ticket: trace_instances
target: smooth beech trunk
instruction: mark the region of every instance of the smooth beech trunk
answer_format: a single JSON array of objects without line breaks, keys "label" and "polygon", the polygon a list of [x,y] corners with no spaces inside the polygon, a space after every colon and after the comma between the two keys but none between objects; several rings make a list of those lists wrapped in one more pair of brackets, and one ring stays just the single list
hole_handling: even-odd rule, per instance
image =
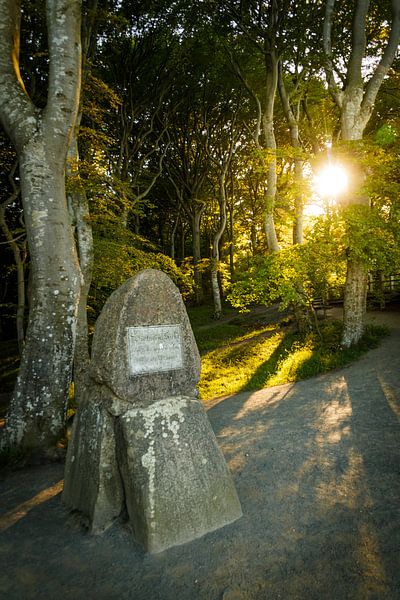
[{"label": "smooth beech trunk", "polygon": [[19,44],[21,5],[20,0],[0,0],[0,118],[5,129],[15,146],[19,160],[21,192],[31,263],[32,287],[29,320],[20,371],[12,399],[1,444],[2,449],[25,448],[47,448],[55,443],[63,429],[73,360],[76,320],[81,282],[81,277],[66,199],[65,186],[66,155],[72,131],[76,121],[80,88],[81,64],[80,29],[81,5],[79,0],[52,0],[47,2],[47,17],[49,56],[49,79],[47,105],[43,110],[37,109],[28,97],[19,72]]},{"label": "smooth beech trunk", "polygon": [[200,234],[200,227],[201,219],[204,208],[202,205],[198,210],[196,207],[193,211],[192,222],[192,236],[193,258],[194,279],[195,285],[195,300],[197,305],[201,304],[203,300],[202,273],[200,264],[201,260],[201,250],[200,243],[201,239]]},{"label": "smooth beech trunk", "polygon": [[[290,97],[285,85],[281,61],[278,67],[278,87],[284,114],[289,127],[291,143],[292,147],[296,149],[300,149],[301,145],[299,133],[299,111],[294,111],[291,105]],[[303,217],[303,212],[304,200],[300,191],[303,175],[303,160],[297,156],[294,160],[294,178],[297,189],[294,201],[293,238],[293,244],[304,244]]]},{"label": "smooth beech trunk", "polygon": [[220,242],[225,230],[227,221],[226,216],[226,199],[224,177],[221,177],[222,181],[221,185],[224,188],[221,190],[220,207],[220,221],[218,230],[214,236],[212,248],[211,271],[211,280],[214,308],[214,318],[217,319],[221,318],[222,308],[221,295],[219,286],[218,275],[220,259],[220,253],[219,248]]},{"label": "smooth beech trunk", "polygon": [[272,122],[265,126],[265,131],[269,131],[268,136],[266,135],[268,150],[270,154],[268,158],[267,171],[267,188],[264,200],[264,227],[268,249],[271,253],[278,252],[280,249],[277,237],[274,219],[274,213],[277,185],[277,179],[276,146]]},{"label": "smooth beech trunk", "polygon": [[264,200],[264,226],[268,249],[271,253],[278,252],[280,249],[277,237],[274,220],[274,213],[277,188],[277,173],[276,142],[274,126],[274,111],[275,101],[278,79],[278,59],[274,50],[270,50],[265,56],[266,70],[265,95],[265,105],[262,120],[264,140],[264,146],[267,151],[266,166],[266,173],[267,187]]},{"label": "smooth beech trunk", "polygon": [[47,144],[44,136],[39,135],[26,146],[20,161],[20,172],[22,196],[25,200],[24,211],[31,257],[32,281],[32,299],[25,345],[20,370],[7,419],[7,445],[30,448],[50,446],[56,442],[64,426],[67,399],[71,375],[77,307],[80,287],[80,275],[65,197],[64,172],[60,163],[56,164],[52,156],[51,143]]}]

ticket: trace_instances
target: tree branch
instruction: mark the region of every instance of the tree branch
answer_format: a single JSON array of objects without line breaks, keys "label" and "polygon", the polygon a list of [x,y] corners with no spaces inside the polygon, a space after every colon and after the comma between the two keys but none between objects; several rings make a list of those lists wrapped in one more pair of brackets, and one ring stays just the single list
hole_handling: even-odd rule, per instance
[{"label": "tree branch", "polygon": [[381,60],[367,84],[361,107],[362,118],[367,121],[372,112],[376,97],[381,85],[393,62],[397,53],[400,40],[400,4],[399,0],[392,0],[392,14],[393,16],[391,30],[388,42]]},{"label": "tree branch", "polygon": [[146,190],[139,194],[135,197],[135,201],[138,202],[145,198],[151,190],[162,173],[163,161],[171,142],[167,142],[159,158],[158,164],[158,168]]},{"label": "tree branch", "polygon": [[230,49],[226,47],[231,63],[237,76],[243,84],[246,89],[254,100],[256,104],[257,112],[257,116],[256,129],[253,133],[252,136],[255,142],[257,148],[260,149],[260,144],[259,140],[261,132],[262,112],[262,108],[260,100],[255,92],[247,80],[242,71],[239,64],[233,55]]},{"label": "tree branch", "polygon": [[343,96],[343,92],[338,87],[335,80],[332,50],[332,22],[335,0],[326,0],[326,4],[323,28],[323,46],[325,57],[325,63],[324,67],[329,91],[336,104],[340,107],[342,106]]},{"label": "tree branch", "polygon": [[75,122],[79,106],[81,74],[81,0],[47,0],[47,10],[48,42],[50,59],[49,74],[48,101],[44,113],[44,124],[67,150],[71,129]]},{"label": "tree branch", "polygon": [[35,107],[27,95],[19,70],[20,18],[21,20],[21,0],[0,0],[0,119],[6,132],[18,151],[23,147],[33,134],[38,124],[35,112]]},{"label": "tree branch", "polygon": [[362,81],[362,60],[365,54],[366,42],[365,24],[370,2],[370,0],[358,0],[354,12],[352,30],[352,45],[350,58],[348,68],[348,77],[347,86],[351,87],[354,85],[359,86]]},{"label": "tree branch", "polygon": [[[283,70],[281,61],[279,61],[278,70],[278,88],[281,101],[285,117],[289,125],[292,141],[293,146],[299,146],[298,133],[298,123],[290,103],[288,92],[287,92],[283,76]],[[293,130],[297,130],[297,136],[293,134]]]},{"label": "tree branch", "polygon": [[253,45],[263,54],[264,50],[263,45],[259,42],[255,36],[257,34],[264,38],[264,31],[260,22],[258,25],[253,25],[249,27],[245,24],[241,13],[237,11],[232,7],[231,3],[225,1],[221,3],[229,15],[235,22],[238,27],[245,36],[250,42]]}]

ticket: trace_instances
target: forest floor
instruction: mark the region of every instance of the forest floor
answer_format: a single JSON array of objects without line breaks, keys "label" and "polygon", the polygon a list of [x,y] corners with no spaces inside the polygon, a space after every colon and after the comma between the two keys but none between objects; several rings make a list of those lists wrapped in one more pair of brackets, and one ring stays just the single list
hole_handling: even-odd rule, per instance
[{"label": "forest floor", "polygon": [[400,310],[370,313],[371,322],[388,325],[391,331],[378,348],[371,350],[350,366],[310,379],[253,392],[245,392],[209,403],[208,415],[235,482],[244,516],[234,523],[194,541],[154,555],[147,554],[118,522],[102,536],[88,536],[61,504],[63,464],[47,464],[4,473],[0,482],[0,596],[12,600],[39,599],[93,599],[172,600],[359,599],[400,600]]}]

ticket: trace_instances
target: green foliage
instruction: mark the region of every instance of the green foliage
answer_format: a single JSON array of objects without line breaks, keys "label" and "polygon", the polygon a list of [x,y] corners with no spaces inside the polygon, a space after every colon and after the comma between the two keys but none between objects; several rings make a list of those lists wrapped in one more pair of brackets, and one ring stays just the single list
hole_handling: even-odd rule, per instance
[{"label": "green foliage", "polygon": [[269,304],[279,301],[283,310],[291,305],[302,306],[309,306],[314,297],[325,296],[329,287],[337,286],[343,284],[343,259],[332,237],[328,237],[329,228],[322,226],[314,232],[314,236],[307,244],[290,247],[267,257],[257,257],[252,261],[249,269],[241,273],[240,278],[232,287],[229,299],[233,306],[243,309],[254,303],[262,303]]},{"label": "green foliage", "polygon": [[320,335],[313,333],[304,336],[283,330],[279,325],[252,325],[243,335],[243,326],[247,317],[242,315],[240,326],[232,322],[221,324],[216,327],[212,324],[193,327],[202,357],[202,370],[199,388],[201,396],[204,401],[217,397],[233,394],[242,391],[250,391],[304,379],[344,366],[357,359],[370,348],[376,347],[387,332],[384,327],[368,326],[366,334],[358,344],[349,349],[343,349],[340,344],[343,323],[336,321],[324,321],[320,327]]},{"label": "green foliage", "polygon": [[397,134],[396,128],[391,124],[386,123],[379,128],[375,135],[375,139],[378,144],[382,146],[386,146],[392,144],[396,140]]},{"label": "green foliage", "polygon": [[94,264],[93,281],[89,299],[89,303],[91,310],[91,321],[99,313],[104,303],[110,294],[129,278],[133,276],[142,269],[153,268],[165,272],[178,286],[185,299],[192,293],[192,279],[184,270],[178,268],[175,262],[169,257],[157,251],[154,245],[150,244],[143,238],[134,234],[119,224],[112,223],[95,228],[94,245],[94,251],[95,257]]},{"label": "green foliage", "polygon": [[400,148],[394,126],[381,127],[381,134],[372,139],[367,138],[362,141],[343,143],[338,151],[353,172],[353,180],[349,183],[357,188],[349,192],[359,195],[360,203],[348,206],[346,202],[338,214],[342,224],[342,236],[337,239],[347,252],[363,261],[367,269],[393,273],[393,265],[398,264],[400,257],[399,247],[400,235],[399,203],[400,185],[398,174],[400,166],[399,155]]},{"label": "green foliage", "polygon": [[400,257],[396,232],[383,216],[380,211],[375,208],[371,209],[368,206],[356,205],[345,209],[343,213],[344,222],[346,227],[343,242],[352,256],[362,259],[368,269],[374,269],[385,270],[385,265],[390,265],[393,269],[393,265]]}]

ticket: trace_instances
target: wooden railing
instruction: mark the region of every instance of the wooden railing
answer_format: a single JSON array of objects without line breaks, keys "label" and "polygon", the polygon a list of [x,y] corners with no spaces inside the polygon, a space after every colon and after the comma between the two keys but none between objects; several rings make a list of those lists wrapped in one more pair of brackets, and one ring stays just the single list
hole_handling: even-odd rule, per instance
[{"label": "wooden railing", "polygon": [[[395,300],[400,299],[400,274],[393,274],[393,275],[381,277],[379,276],[369,276],[368,284],[367,297],[370,303],[380,304],[383,309],[385,303]],[[313,310],[327,310],[335,305],[342,304],[344,299],[344,286],[328,289],[325,297],[315,297],[312,301]]]}]

